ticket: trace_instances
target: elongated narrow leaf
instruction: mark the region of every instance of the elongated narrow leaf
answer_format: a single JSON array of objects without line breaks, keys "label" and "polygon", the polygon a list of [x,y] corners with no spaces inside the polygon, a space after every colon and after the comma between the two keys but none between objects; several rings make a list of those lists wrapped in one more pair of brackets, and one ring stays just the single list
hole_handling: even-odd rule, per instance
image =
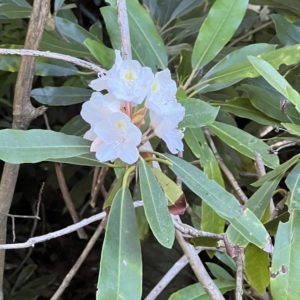
[{"label": "elongated narrow leaf", "polygon": [[[131,42],[133,57],[138,60],[144,65],[148,66],[155,70],[158,68],[163,69],[167,66],[168,60],[166,48],[163,41],[158,32],[150,16],[141,4],[136,0],[127,1],[127,9],[129,22]],[[110,38],[114,48],[119,49],[121,48],[120,33],[117,26],[117,18],[116,1],[109,1],[113,7],[106,7],[101,9],[101,12],[104,18]]]},{"label": "elongated narrow leaf", "polygon": [[234,227],[241,234],[250,242],[267,251],[271,251],[269,236],[266,230],[262,224],[252,212],[247,208],[242,208],[239,204],[237,199],[233,195],[229,193],[213,180],[208,179],[204,173],[189,163],[179,158],[170,155],[166,155],[172,162],[170,169],[185,183],[187,187],[197,195],[219,215],[230,222]]},{"label": "elongated narrow leaf", "polygon": [[10,163],[34,163],[51,159],[72,157],[91,152],[90,151],[90,142],[80,137],[68,135],[58,132],[47,130],[42,130],[36,129],[24,131],[24,130],[5,129],[0,131],[0,159]]},{"label": "elongated narrow leaf", "polygon": [[89,38],[84,41],[84,45],[88,48],[91,53],[104,68],[111,68],[115,60],[115,55],[113,49],[107,47],[102,43],[98,41]]},{"label": "elongated narrow leaf", "polygon": [[219,108],[214,107],[204,101],[203,101],[199,99],[189,98],[184,100],[180,101],[181,103],[185,108],[185,116],[183,120],[180,124],[180,127],[192,128],[196,128],[205,126],[210,124],[216,119],[219,109]]},{"label": "elongated narrow leaf", "polygon": [[274,253],[271,271],[272,272],[271,281],[271,287],[272,295],[274,300],[287,300],[300,299],[300,292],[299,277],[300,267],[299,263],[300,259],[300,240],[297,238],[300,234],[300,164],[297,164],[287,177],[285,182],[291,193],[290,199],[288,204],[290,213],[290,218],[288,222],[284,224],[280,223],[276,236]]},{"label": "elongated narrow leaf", "polygon": [[16,19],[29,18],[31,13],[31,8],[27,6],[19,6],[15,4],[5,3],[4,4],[0,4],[0,19]]},{"label": "elongated narrow leaf", "polygon": [[88,100],[91,96],[92,90],[82,88],[74,87],[64,86],[62,87],[49,87],[39,88],[32,90],[31,95],[34,99],[40,103],[47,105],[54,106],[63,106],[70,105],[83,102]]},{"label": "elongated narrow leaf", "polygon": [[[279,183],[281,179],[281,176],[279,176],[271,181],[267,181],[250,197],[245,206],[251,210],[258,218],[258,219],[262,219],[263,215],[269,204],[273,194]],[[237,244],[242,247],[246,247],[248,245],[248,241],[230,224],[226,232],[228,238],[233,244]]]},{"label": "elongated narrow leaf", "polygon": [[[211,299],[203,288],[200,283],[196,283],[196,284],[191,285],[184,288],[172,294],[169,300],[209,300]],[[235,285],[234,281],[214,280],[215,283],[222,293],[226,293],[226,292],[234,289]]]},{"label": "elongated narrow leaf", "polygon": [[271,168],[275,168],[279,163],[278,157],[276,155],[269,153],[270,147],[259,139],[244,131],[236,127],[223,123],[215,121],[213,124],[209,125],[210,130],[224,142],[229,146],[244,155],[252,159],[255,159],[256,153],[260,154],[264,162],[264,164]]},{"label": "elongated narrow leaf", "polygon": [[212,60],[222,49],[235,33],[243,18],[247,8],[248,0],[216,0],[209,12],[207,17],[201,27],[192,54],[192,64],[194,69],[200,69]]},{"label": "elongated narrow leaf", "polygon": [[184,195],[182,189],[172,180],[159,169],[154,167],[152,170],[157,179],[161,186],[168,200],[171,204],[175,204],[180,198],[185,196]]},{"label": "elongated narrow leaf", "polygon": [[[283,111],[281,108],[281,104],[284,98],[281,94],[274,89],[269,86],[268,87],[255,85],[251,84],[244,84],[239,87],[239,89],[245,92],[250,100],[252,105],[266,115],[274,119],[278,120],[282,122],[291,122],[291,120],[296,123],[300,123],[300,114],[295,108],[293,104],[288,102],[285,106]],[[268,85],[267,83],[264,85]]]},{"label": "elongated narrow leaf", "polygon": [[140,186],[142,197],[144,204],[145,213],[151,229],[154,235],[159,242],[164,246],[168,248],[171,248],[174,242],[175,235],[175,231],[173,223],[169,212],[167,206],[167,200],[156,178],[151,169],[142,158],[139,167],[139,174]]},{"label": "elongated narrow leaf", "polygon": [[129,189],[125,188],[120,190],[116,195],[111,208],[108,220],[107,228],[101,255],[99,278],[97,288],[98,288],[96,300],[98,300],[141,299],[142,289],[142,269],[141,252],[137,224],[132,200]]},{"label": "elongated narrow leaf", "polygon": [[293,24],[288,21],[282,16],[278,14],[274,14],[273,16],[272,14],[272,20],[274,21],[276,32],[276,34],[278,38],[283,45],[293,45],[299,43],[300,43],[300,27]]},{"label": "elongated narrow leaf", "polygon": [[[266,51],[258,53],[259,54],[245,52],[242,57],[235,62],[227,65],[227,60],[230,61],[229,58],[230,54],[222,60],[219,64],[225,65],[214,71],[213,70],[209,71],[197,85],[196,91],[201,91],[202,93],[206,91],[217,90],[231,85],[240,81],[245,78],[254,78],[260,75],[251,64],[247,58],[247,55],[254,55],[260,57],[265,60],[269,62],[274,68],[279,69],[280,65],[284,64],[289,65],[297,64],[300,60],[300,44],[296,45],[282,48],[271,51],[271,49],[267,47]],[[235,53],[234,51],[232,55]]]},{"label": "elongated narrow leaf", "polygon": [[258,110],[253,106],[251,104],[249,100],[244,98],[235,98],[237,99],[228,100],[224,102],[225,101],[218,101],[216,104],[220,106],[222,110],[233,114],[242,118],[244,118],[255,121],[256,122],[263,125],[269,125],[274,126],[278,124],[278,121],[275,120],[275,118],[268,117],[267,115]]},{"label": "elongated narrow leaf", "polygon": [[[237,73],[235,76],[231,76],[232,69],[234,71],[235,66],[240,67],[243,62],[248,63],[247,56],[252,55],[259,55],[270,51],[275,50],[275,45],[273,45],[262,43],[258,44],[248,45],[237,50],[235,50],[228,54],[208,71],[199,82],[199,85],[202,85],[201,91],[204,92],[219,90],[228,86],[232,85],[237,82],[240,81],[243,75],[242,68],[240,73],[241,77],[239,77]],[[228,77],[222,77],[223,72],[227,73]]]},{"label": "elongated narrow leaf", "polygon": [[260,186],[267,181],[270,181],[278,176],[284,176],[285,172],[289,169],[294,165],[299,162],[300,156],[300,154],[294,155],[291,159],[280,165],[276,168],[260,178],[252,184],[252,185],[256,187]]},{"label": "elongated narrow leaf", "polygon": [[[206,142],[203,132],[199,130],[193,129],[186,129],[184,138],[187,144],[195,156],[198,158],[203,169],[208,178],[215,180],[219,184],[224,187],[224,182],[221,171],[215,157]],[[225,220],[215,213],[213,209],[204,202],[201,207],[201,229],[205,231],[219,233],[225,232],[224,231]]]},{"label": "elongated narrow leaf", "polygon": [[84,166],[89,166],[94,167],[105,166],[105,164],[99,162],[95,157],[95,153],[89,153],[85,154],[73,157],[61,158],[57,158],[47,159],[47,161],[64,163],[67,164],[79,165]]},{"label": "elongated narrow leaf", "polygon": [[[65,76],[78,75],[79,73],[78,69],[74,66],[69,63],[65,62],[57,61],[51,61],[46,59],[38,58],[35,67],[34,74],[40,76]],[[5,57],[1,56],[0,63],[0,70],[11,72],[18,72],[21,58],[14,56],[7,56]]]},{"label": "elongated narrow leaf", "polygon": [[256,290],[261,294],[263,294],[268,286],[270,281],[269,260],[269,255],[265,252],[258,248],[253,244],[249,244],[246,249],[245,254],[245,272],[248,280],[252,287]]},{"label": "elongated narrow leaf", "polygon": [[295,105],[295,109],[296,108],[299,113],[300,111],[300,96],[296,90],[292,88],[292,87],[286,79],[270,64],[266,61],[260,58],[252,56],[249,56],[248,58],[252,65],[256,70],[267,82],[284,96],[288,100]]}]

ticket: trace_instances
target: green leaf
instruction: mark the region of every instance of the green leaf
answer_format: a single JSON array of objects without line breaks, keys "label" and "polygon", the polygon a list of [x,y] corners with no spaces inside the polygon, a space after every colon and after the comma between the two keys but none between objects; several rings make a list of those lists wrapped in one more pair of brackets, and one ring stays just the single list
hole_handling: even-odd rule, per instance
[{"label": "green leaf", "polygon": [[[205,138],[203,134],[200,130],[196,129],[186,129],[184,138],[187,144],[195,156],[199,159],[200,163],[203,168],[204,172],[209,178],[215,180],[219,184],[224,187],[224,183],[221,171],[217,162],[211,150],[207,144]],[[211,232],[220,233],[224,232],[225,221],[210,207],[206,203],[202,203],[201,210],[201,229],[205,231]]]},{"label": "green leaf", "polygon": [[[279,183],[281,179],[281,175],[271,181],[266,181],[249,199],[245,205],[250,210],[255,214],[257,218],[261,220],[269,204],[273,194]],[[240,234],[238,232],[231,224],[227,229],[226,234],[231,243],[236,244],[242,247],[246,247],[248,245],[248,241]]]},{"label": "green leaf", "polygon": [[299,39],[300,33],[300,27],[293,24],[289,22],[282,16],[278,14],[272,14],[272,19],[275,25],[276,33],[277,36],[280,41],[283,45],[293,45],[299,43],[300,43],[300,37]]},{"label": "green leaf", "polygon": [[110,210],[101,256],[99,278],[97,287],[98,289],[96,299],[98,300],[141,299],[142,293],[142,265],[141,250],[137,225],[132,199],[128,188],[123,188],[116,195]]},{"label": "green leaf", "polygon": [[105,166],[105,164],[99,162],[95,157],[95,153],[90,153],[81,155],[78,156],[62,158],[60,157],[49,159],[47,159],[47,161],[58,162],[66,164],[70,164],[75,165],[85,166],[98,167]]},{"label": "green leaf", "polygon": [[271,270],[271,277],[270,282],[272,298],[275,300],[292,300],[300,298],[299,282],[298,278],[299,270],[299,265],[300,241],[295,237],[300,235],[300,212],[296,211],[290,218],[290,220],[286,223],[279,223],[278,229],[276,235]]},{"label": "green leaf", "polygon": [[[180,290],[172,294],[169,300],[209,300],[211,299],[203,288],[200,283],[195,283]],[[215,280],[214,282],[218,288],[219,288],[222,293],[226,293],[226,292],[234,289],[235,285],[234,281]]]},{"label": "green leaf", "polygon": [[220,280],[229,281],[233,281],[234,279],[225,269],[217,264],[208,262],[207,261],[206,265],[209,269],[209,270],[216,279]]},{"label": "green leaf", "polygon": [[282,125],[287,129],[289,133],[295,135],[300,136],[300,125],[291,123],[281,123],[281,125]]},{"label": "green leaf", "polygon": [[299,124],[300,120],[300,115],[293,105],[289,101],[283,111],[282,106],[283,96],[271,87],[269,88],[263,86],[244,84],[239,87],[239,89],[245,92],[250,100],[252,105],[266,115],[274,119],[278,120],[282,122],[290,122],[291,119],[293,121]]},{"label": "green leaf", "polygon": [[182,197],[184,196],[182,189],[172,180],[159,169],[154,167],[153,169],[152,167],[152,171],[156,177],[160,184],[169,202],[169,203],[174,204]]},{"label": "green leaf", "polygon": [[60,17],[55,17],[55,22],[56,28],[61,35],[66,39],[71,39],[69,40],[74,41],[81,45],[83,45],[85,40],[89,38],[94,40],[98,38],[92,34],[79,25],[68,20]]},{"label": "green leaf", "polygon": [[197,99],[189,98],[179,102],[185,107],[185,115],[183,121],[181,122],[179,126],[181,127],[190,128],[196,128],[205,126],[212,123],[216,118],[219,111],[219,108],[214,107],[204,101]]},{"label": "green leaf", "polygon": [[284,0],[286,1],[278,0],[252,0],[251,2],[254,4],[258,4],[269,5],[269,6],[284,10],[287,10],[293,14],[297,14],[300,15],[300,8],[299,1],[297,0]]},{"label": "green leaf", "polygon": [[[52,61],[45,59],[38,58],[36,62],[34,73],[38,76],[65,76],[78,75],[79,73],[78,69],[70,63],[58,61]],[[20,57],[12,56],[1,56],[0,63],[0,70],[11,72],[18,72],[20,63]]]},{"label": "green leaf", "polygon": [[144,204],[145,213],[151,229],[154,235],[159,242],[159,243],[168,248],[171,248],[174,242],[175,236],[175,230],[167,205],[167,200],[156,178],[151,169],[142,158],[139,165],[139,177],[141,193]]},{"label": "green leaf", "polygon": [[292,88],[292,87],[286,79],[278,72],[276,70],[273,66],[266,61],[260,58],[252,56],[247,57],[251,63],[256,70],[267,82],[284,96],[285,96],[287,100],[294,104],[298,112],[300,112],[300,96],[296,90]]},{"label": "green leaf", "polygon": [[90,125],[83,120],[81,116],[82,115],[77,115],[74,117],[63,126],[60,131],[66,134],[71,135],[83,136],[85,132],[89,130],[90,126]]},{"label": "green leaf", "polygon": [[205,20],[200,29],[192,54],[192,67],[197,70],[201,68],[211,61],[222,49],[232,37],[239,26],[247,9],[248,0],[216,0],[210,10]]},{"label": "green leaf", "polygon": [[5,3],[4,4],[0,4],[0,19],[7,19],[16,19],[29,18],[31,13],[32,8],[27,6],[19,6],[15,4]]},{"label": "green leaf", "polygon": [[88,48],[91,53],[104,68],[111,68],[114,63],[115,59],[115,55],[113,49],[107,47],[102,43],[98,41],[89,38],[84,41],[84,45]]},{"label": "green leaf", "polygon": [[82,138],[80,137],[68,135],[58,132],[47,130],[34,129],[25,131],[23,130],[5,129],[0,131],[0,159],[10,163],[18,164],[21,163],[34,163],[51,159],[60,158],[66,158],[76,156],[87,153],[89,153],[90,143]]},{"label": "green leaf", "polygon": [[264,164],[271,168],[275,168],[279,163],[278,157],[273,154],[270,154],[269,151],[270,147],[261,140],[242,130],[236,127],[223,123],[215,121],[213,124],[209,125],[210,130],[217,136],[225,143],[232,148],[244,155],[252,159],[255,159],[256,153],[260,154],[264,162]]},{"label": "green leaf", "polygon": [[269,255],[265,252],[258,248],[253,244],[249,244],[245,250],[245,273],[250,284],[255,290],[261,294],[264,293],[270,281],[269,260]]},{"label": "green leaf", "polygon": [[69,55],[76,57],[83,58],[91,58],[92,56],[86,47],[79,43],[73,40],[69,39],[62,39],[60,35],[57,32],[53,31],[44,31],[42,40],[40,44],[40,50],[49,51],[66,54]]},{"label": "green leaf", "polygon": [[[249,49],[241,49],[233,52],[227,56],[208,72],[199,83],[195,86],[195,90],[203,92],[214,90],[218,90],[238,82],[245,78],[254,78],[259,76],[259,73],[256,71],[247,58],[250,55],[254,55],[263,59],[271,64],[274,68],[278,69],[281,64],[290,65],[297,64],[300,60],[300,44],[282,48],[270,51],[274,45],[261,45],[258,49],[254,48],[258,45],[252,45],[244,47],[254,47],[248,52]],[[209,88],[212,84],[213,88]]]},{"label": "green leaf", "polygon": [[[219,101],[215,103],[216,105],[220,106],[223,111],[229,112],[239,117],[244,118],[255,121],[256,122],[263,125],[269,125],[273,126],[277,125],[278,122],[274,119],[270,118],[264,114],[260,111],[253,107],[248,99],[240,98],[235,98],[237,99],[226,100],[225,102],[223,101]],[[265,99],[261,99],[262,101]]]},{"label": "green leaf", "polygon": [[260,178],[252,184],[255,188],[256,187],[260,186],[267,181],[270,181],[278,176],[284,176],[285,172],[289,169],[295,164],[298,163],[298,162],[300,158],[300,154],[294,155],[291,159],[280,165],[276,168]]},{"label": "green leaf", "polygon": [[[141,4],[136,0],[127,1],[127,9],[129,22],[131,42],[133,55],[134,58],[139,60],[142,64],[150,67],[154,70],[158,69],[164,69],[168,63],[167,51],[163,41],[158,32],[150,16]],[[117,18],[116,3],[112,3],[114,9],[106,10],[101,10],[102,14],[106,14],[108,10],[109,15],[104,16],[105,22],[108,18],[110,22],[106,22],[108,32],[112,41],[112,43],[116,49],[120,49],[120,33],[117,29]]]},{"label": "green leaf", "polygon": [[172,162],[170,169],[185,183],[187,187],[197,195],[220,216],[230,222],[234,227],[241,234],[249,241],[266,251],[270,251],[270,245],[269,236],[263,225],[251,211],[247,208],[243,209],[240,205],[238,201],[233,195],[229,193],[213,180],[208,179],[204,173],[189,163],[179,158],[170,155],[166,155]]},{"label": "green leaf", "polygon": [[298,279],[299,272],[300,250],[300,242],[298,238],[300,231],[300,164],[297,164],[287,177],[285,182],[291,193],[290,199],[288,204],[290,213],[290,217],[288,223],[280,223],[278,229],[276,236],[274,252],[271,270],[272,274],[271,279],[271,291],[274,300],[291,300],[300,298],[300,287]]},{"label": "green leaf", "polygon": [[88,100],[91,96],[92,90],[88,89],[81,88],[75,87],[64,86],[62,87],[47,87],[34,89],[31,91],[31,95],[34,99],[40,103],[51,106],[65,106],[83,102]]}]

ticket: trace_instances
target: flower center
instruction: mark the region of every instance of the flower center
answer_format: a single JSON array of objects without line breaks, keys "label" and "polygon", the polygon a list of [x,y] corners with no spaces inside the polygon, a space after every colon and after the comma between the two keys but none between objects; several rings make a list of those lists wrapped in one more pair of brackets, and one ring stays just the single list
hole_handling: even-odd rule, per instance
[{"label": "flower center", "polygon": [[117,121],[115,125],[117,129],[124,129],[126,126],[125,122],[121,121],[123,120],[118,120],[120,121]]},{"label": "flower center", "polygon": [[155,81],[151,86],[151,91],[154,93],[156,93],[158,89],[158,85]]},{"label": "flower center", "polygon": [[124,75],[124,79],[127,81],[132,81],[134,78],[134,74],[132,70],[126,70]]}]

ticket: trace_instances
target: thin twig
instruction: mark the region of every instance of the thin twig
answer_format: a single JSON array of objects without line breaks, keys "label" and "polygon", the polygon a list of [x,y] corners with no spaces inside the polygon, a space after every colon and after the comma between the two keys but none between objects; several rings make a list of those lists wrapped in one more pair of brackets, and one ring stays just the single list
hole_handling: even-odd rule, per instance
[{"label": "thin twig", "polygon": [[92,191],[91,196],[90,204],[93,208],[94,207],[96,206],[97,198],[100,190],[101,192],[101,189],[102,185],[103,187],[104,179],[109,169],[108,167],[102,167],[98,175],[96,182]]},{"label": "thin twig", "polygon": [[122,49],[122,55],[124,60],[128,59],[132,59],[131,43],[130,39],[130,35],[128,21],[127,9],[126,4],[126,0],[117,0],[118,21],[119,26],[121,35]]},{"label": "thin twig", "polygon": [[227,47],[232,47],[241,41],[252,35],[257,32],[267,27],[273,23],[272,21],[269,21],[255,28],[254,29],[247,32],[241,36],[237,38],[227,45]]},{"label": "thin twig", "polygon": [[[255,158],[256,162],[255,164],[257,175],[258,179],[259,178],[265,175],[266,173],[265,167],[261,156],[259,153],[256,153],[256,157]],[[270,202],[269,209],[270,207],[270,219],[276,217],[277,213],[276,209],[274,204],[273,197],[271,197]]]},{"label": "thin twig", "polygon": [[[22,57],[17,78],[14,92],[13,107],[13,120],[12,127],[15,129],[27,129],[32,120],[41,115],[44,111],[44,107],[38,108],[33,107],[30,101],[30,96],[34,74],[35,62],[35,57]],[[44,29],[45,24],[50,12],[50,0],[35,0],[33,3],[32,12],[30,18],[24,48],[36,50],[38,48]],[[0,189],[0,211],[3,213],[9,213],[19,172],[20,164],[11,164],[5,163],[4,166],[1,178]],[[3,279],[5,260],[5,251],[0,251],[0,300],[3,300]],[[6,243],[7,216],[0,215],[0,243]],[[11,49],[5,49],[9,51]]]},{"label": "thin twig", "polygon": [[[82,228],[94,222],[101,220],[107,215],[105,211],[100,213],[92,216],[88,218],[84,219],[79,222],[75,224],[73,224],[64,228],[44,235],[34,237],[29,239],[25,242],[21,243],[9,244],[0,244],[0,249],[6,249],[4,250],[13,249],[22,249],[32,247],[36,244],[40,243],[66,235],[78,230],[80,228]],[[143,201],[136,201],[133,203],[135,208],[138,207],[143,206]]]},{"label": "thin twig", "polygon": [[69,62],[73,64],[90,70],[100,74],[105,74],[106,70],[95,64],[72,56],[53,52],[47,51],[42,51],[26,49],[12,49],[0,48],[0,55],[18,55],[23,56],[42,57],[49,58]]},{"label": "thin twig", "polygon": [[[58,163],[55,163],[55,169],[59,186],[66,206],[69,213],[74,223],[78,223],[80,220],[75,207],[70,193],[63,173],[62,165]],[[88,237],[84,229],[85,228],[79,228],[77,231],[78,237],[81,239],[87,239]]]},{"label": "thin twig", "polygon": [[63,281],[52,297],[51,296],[50,300],[59,300],[66,288],[67,288],[74,277],[83,263],[86,259],[93,247],[97,241],[106,225],[106,218],[104,218],[99,225],[96,230],[79,257],[76,262],[70,270],[65,277]]},{"label": "thin twig", "polygon": [[[175,262],[175,263],[169,270],[160,280],[145,298],[144,300],[155,300],[174,278],[189,262],[189,261],[186,255],[183,255],[180,259]],[[213,247],[195,247],[195,250],[198,255],[201,251],[207,250],[205,251],[222,251],[222,249],[221,248]]]},{"label": "thin twig", "polygon": [[204,129],[204,132],[214,155],[220,167],[227,178],[232,187],[243,204],[245,204],[248,200],[248,198],[243,191],[234,177],[232,173],[226,165],[219,153],[208,129]]},{"label": "thin twig", "polygon": [[[33,223],[29,238],[33,237],[34,234],[36,230],[38,222],[40,219],[39,215],[40,213],[40,207],[42,199],[42,197],[45,185],[45,182],[43,182],[40,189],[38,199],[36,205],[35,213],[35,217],[36,217]],[[33,248],[30,248],[22,261],[10,276],[10,280],[11,279],[18,274],[32,254]]]},{"label": "thin twig", "polygon": [[[79,215],[78,215],[73,201],[67,185],[63,171],[63,165],[59,163],[54,163],[57,180],[66,206],[66,207],[74,223],[76,223],[80,221]],[[84,229],[85,228],[79,228],[77,232],[79,238],[82,239],[87,239],[88,237]],[[43,115],[45,122],[47,130],[51,130],[50,124],[46,113],[44,113]]]},{"label": "thin twig", "polygon": [[185,240],[182,235],[180,231],[176,230],[176,238],[185,255],[187,256],[190,265],[199,282],[200,282],[204,289],[210,297],[213,300],[225,300],[225,299],[222,294],[209,275],[204,266],[194,247],[186,241]]},{"label": "thin twig", "polygon": [[173,220],[173,222],[175,226],[175,228],[181,232],[182,234],[187,235],[191,237],[203,237],[216,239],[220,240],[224,239],[224,235],[222,234],[213,233],[204,231],[201,231],[187,224],[182,223],[177,221],[178,220]]},{"label": "thin twig", "polygon": [[260,154],[258,153],[256,153],[255,158],[255,165],[258,178],[263,176],[267,173],[266,172],[265,168],[264,163]]},{"label": "thin twig", "polygon": [[244,248],[239,248],[238,251],[238,255],[236,259],[236,264],[237,268],[236,273],[236,281],[235,298],[237,300],[243,300],[243,278],[244,260]]}]

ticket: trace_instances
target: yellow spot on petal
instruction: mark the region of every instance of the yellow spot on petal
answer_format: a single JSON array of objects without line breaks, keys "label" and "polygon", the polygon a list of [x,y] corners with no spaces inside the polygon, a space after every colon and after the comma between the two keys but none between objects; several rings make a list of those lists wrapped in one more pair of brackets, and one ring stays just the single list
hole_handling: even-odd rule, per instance
[{"label": "yellow spot on petal", "polygon": [[155,81],[151,86],[151,90],[153,93],[157,92],[158,88],[158,85]]},{"label": "yellow spot on petal", "polygon": [[127,81],[132,81],[134,78],[134,74],[132,70],[127,70],[126,72],[125,70],[124,79]]},{"label": "yellow spot on petal", "polygon": [[126,125],[124,121],[120,120],[115,123],[117,124],[115,124],[117,129],[122,129],[126,127]]}]

